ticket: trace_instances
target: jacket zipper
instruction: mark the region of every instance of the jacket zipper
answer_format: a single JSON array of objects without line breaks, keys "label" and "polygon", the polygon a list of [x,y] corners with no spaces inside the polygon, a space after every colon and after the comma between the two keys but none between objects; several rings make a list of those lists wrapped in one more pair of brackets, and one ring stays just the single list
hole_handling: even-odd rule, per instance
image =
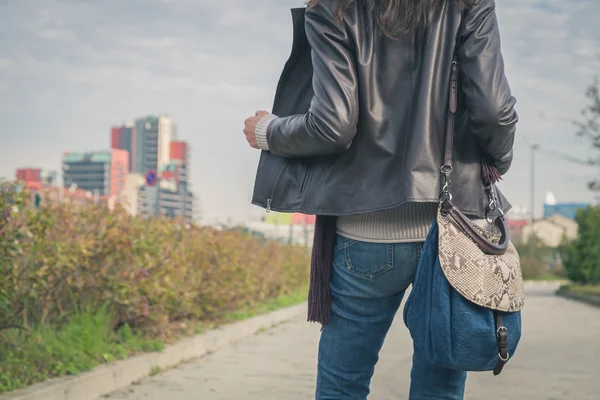
[{"label": "jacket zipper", "polygon": [[275,181],[275,183],[271,192],[271,197],[267,198],[266,205],[266,212],[269,213],[271,212],[272,199],[273,199],[276,189],[281,179],[286,168],[285,164],[280,170]]},{"label": "jacket zipper", "polygon": [[268,213],[272,212],[271,211],[271,206],[272,200],[270,197],[268,200],[267,198],[266,211]]}]

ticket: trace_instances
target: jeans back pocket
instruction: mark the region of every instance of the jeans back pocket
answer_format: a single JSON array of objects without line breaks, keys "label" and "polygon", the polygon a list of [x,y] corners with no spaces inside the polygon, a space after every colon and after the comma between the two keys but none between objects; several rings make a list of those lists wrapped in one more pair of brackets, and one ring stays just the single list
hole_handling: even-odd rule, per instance
[{"label": "jeans back pocket", "polygon": [[360,276],[371,279],[378,277],[394,269],[394,244],[358,242],[346,238],[345,255],[346,265],[348,270]]}]

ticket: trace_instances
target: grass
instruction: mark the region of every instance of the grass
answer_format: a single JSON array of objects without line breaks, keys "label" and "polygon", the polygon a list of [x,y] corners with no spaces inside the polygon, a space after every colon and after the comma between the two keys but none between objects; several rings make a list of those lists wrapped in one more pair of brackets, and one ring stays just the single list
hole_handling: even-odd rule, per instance
[{"label": "grass", "polygon": [[13,329],[2,331],[0,337],[0,393],[15,390],[54,377],[77,374],[89,370],[100,364],[126,358],[130,355],[139,352],[161,351],[164,347],[162,343],[149,339],[143,339],[133,333],[129,326],[125,325],[115,332],[112,328],[112,317],[106,309],[87,310],[71,317],[58,327],[42,325],[28,331]]},{"label": "grass", "polygon": [[585,285],[571,284],[569,285],[564,285],[559,288],[556,293],[557,295],[562,296],[585,303],[592,306],[600,307],[600,285]]},{"label": "grass", "polygon": [[[30,330],[11,329],[0,331],[0,393],[8,392],[56,377],[72,375],[91,370],[98,365],[126,358],[136,353],[160,351],[164,350],[164,343],[158,340],[145,338],[135,332],[127,325],[121,326],[117,331],[112,328],[112,315],[105,308],[98,310],[86,310],[68,318],[59,326],[42,325]],[[229,323],[246,319],[275,310],[301,303],[307,298],[307,288],[304,287],[289,294],[283,295],[260,304],[227,314],[220,323]],[[199,334],[217,325],[195,322],[189,334]],[[162,371],[159,367],[152,367],[148,374],[155,375]]]},{"label": "grass", "polygon": [[262,303],[255,306],[250,306],[246,307],[241,310],[232,312],[226,315],[224,319],[224,323],[229,323],[247,319],[252,317],[295,305],[307,300],[308,291],[308,287],[306,286],[291,292],[291,293],[282,295],[276,298],[270,299]]},{"label": "grass", "polygon": [[565,291],[598,298],[600,301],[600,285],[582,285],[572,284],[568,285],[562,286],[559,290],[564,292]]},{"label": "grass", "polygon": [[557,274],[546,273],[536,276],[531,276],[526,278],[525,280],[542,281],[561,281],[566,280],[566,278],[562,276],[557,275]]}]

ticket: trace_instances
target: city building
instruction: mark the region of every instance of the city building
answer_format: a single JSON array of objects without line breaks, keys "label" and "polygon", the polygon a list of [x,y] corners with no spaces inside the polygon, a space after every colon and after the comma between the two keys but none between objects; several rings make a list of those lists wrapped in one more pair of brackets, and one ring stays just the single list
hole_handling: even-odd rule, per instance
[{"label": "city building", "polygon": [[113,149],[108,151],[86,152],[68,152],[63,154],[63,179],[65,188],[75,190],[80,189],[90,193],[94,196],[107,196],[119,199],[122,195],[125,189],[125,180],[127,173],[129,158],[128,151],[119,149]]},{"label": "city building", "polygon": [[140,216],[144,218],[148,218],[159,215],[165,216],[169,218],[182,217],[185,221],[190,222],[194,220],[194,203],[193,194],[187,188],[187,184],[183,182],[176,182],[175,180],[163,179],[159,179],[155,186],[144,185],[139,188],[138,195],[137,211]]},{"label": "city building", "polygon": [[157,215],[161,215],[169,217],[179,217],[183,215],[186,221],[192,221],[194,217],[194,202],[193,195],[190,191],[185,170],[180,163],[172,161],[165,166],[163,172],[154,185],[149,185],[145,177],[140,174],[128,174],[125,179],[125,188],[118,201],[130,215],[138,215],[144,218],[148,218]]},{"label": "city building", "polygon": [[41,189],[41,168],[23,168],[21,169],[17,169],[16,173],[16,177],[17,181],[22,182],[26,188],[31,189],[37,190]]},{"label": "city building", "polygon": [[111,149],[117,149],[126,150],[128,153],[128,163],[127,172],[131,172],[134,167],[133,162],[135,155],[135,127],[131,124],[125,124],[121,126],[116,126],[111,128]]},{"label": "city building", "polygon": [[510,239],[515,243],[521,242],[522,238],[522,232],[523,228],[531,223],[531,215],[530,211],[526,208],[516,205],[511,208],[511,209],[506,216],[506,221]]},{"label": "city building", "polygon": [[134,216],[138,216],[138,201],[140,188],[144,186],[145,182],[144,177],[140,174],[127,174],[125,178],[125,187],[121,197],[120,198],[119,203],[130,215]]},{"label": "city building", "polygon": [[190,190],[189,185],[188,165],[189,161],[189,148],[187,142],[182,141],[176,142],[174,141],[169,143],[169,161],[161,165],[159,177],[157,184],[153,186],[147,185],[140,187],[138,194],[138,211],[141,216],[147,218],[158,214],[169,217],[179,217],[183,216],[186,221],[192,221],[194,217],[194,197]]},{"label": "city building", "polygon": [[560,214],[555,214],[550,216],[533,222],[522,229],[522,241],[527,242],[533,235],[543,244],[548,247],[556,248],[563,244],[564,240],[570,241],[576,239],[578,234],[578,224],[572,219]]},{"label": "city building", "polygon": [[[253,221],[247,222],[244,226],[250,231],[258,233],[263,237],[285,243],[290,243],[311,248],[314,235],[314,225],[308,224],[284,224],[267,222],[263,221]],[[291,222],[291,219],[286,219],[284,220],[276,220],[283,222]]]},{"label": "city building", "polygon": [[57,180],[57,172],[52,170],[47,170],[39,168],[23,168],[17,169],[16,174],[16,180],[25,184],[25,187],[32,190],[39,190],[42,188],[51,186],[55,184]]},{"label": "city building", "polygon": [[40,175],[41,182],[43,187],[50,187],[56,185],[58,181],[58,174],[56,170],[52,170],[42,169]]},{"label": "city building", "polygon": [[174,124],[170,117],[164,115],[162,116],[149,116],[137,119],[134,128],[135,131],[133,143],[134,153],[132,157],[133,161],[133,167],[130,171],[141,174],[145,174],[149,171],[154,171],[159,175],[163,165],[169,162],[170,158],[170,146],[171,142],[175,137],[176,129]]},{"label": "city building", "polygon": [[544,218],[547,218],[556,214],[562,215],[570,219],[575,219],[577,211],[581,209],[586,209],[589,207],[589,203],[575,202],[561,203],[557,201],[555,197],[552,192],[548,192],[546,195],[544,207]]},{"label": "city building", "polygon": [[287,243],[291,243],[307,247],[311,247],[313,238],[316,218],[314,215],[307,215],[299,213],[283,213],[271,212],[263,217],[261,221],[252,221],[245,224],[248,230],[259,233],[269,239]]},{"label": "city building", "polygon": [[553,215],[558,214],[570,219],[575,219],[577,211],[583,209],[587,209],[590,205],[587,203],[558,203],[554,204],[544,204],[544,217],[548,217]]},{"label": "city building", "polygon": [[189,151],[189,147],[187,142],[183,141],[172,141],[170,144],[170,161],[181,161],[184,165],[188,166]]},{"label": "city building", "polygon": [[[150,115],[138,119],[133,123],[111,128],[111,148],[126,150],[129,154],[128,173],[125,177],[120,194],[116,200],[132,215],[137,215],[146,218],[158,215],[163,215],[169,217],[178,217],[182,216],[189,221],[193,220],[194,214],[194,204],[193,195],[189,188],[189,147],[186,141],[175,141],[176,135],[176,126],[168,115]],[[146,176],[151,172],[156,177],[156,181],[146,182]]]},{"label": "city building", "polygon": [[163,165],[161,176],[162,179],[170,181],[174,181],[173,185],[179,190],[178,186],[183,185],[185,186],[183,190],[185,191],[189,190],[189,147],[187,142],[184,141],[170,142],[170,161]]}]

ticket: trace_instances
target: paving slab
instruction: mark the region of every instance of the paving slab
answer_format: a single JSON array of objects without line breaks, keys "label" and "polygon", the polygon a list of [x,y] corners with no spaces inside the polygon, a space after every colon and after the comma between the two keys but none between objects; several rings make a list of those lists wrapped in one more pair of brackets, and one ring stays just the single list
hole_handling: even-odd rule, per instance
[{"label": "paving slab", "polygon": [[[471,373],[468,378],[466,400],[599,400],[600,394],[600,309],[571,300],[554,296],[557,284],[533,284],[526,285],[527,301],[523,318],[524,334],[518,352],[500,376],[495,378],[491,373]],[[297,400],[314,398],[314,387],[319,327],[306,322],[300,317],[207,356],[150,378],[104,397],[113,400],[259,400]],[[370,399],[381,400],[407,399],[412,348],[410,338],[399,313],[384,346],[373,380]]]}]

